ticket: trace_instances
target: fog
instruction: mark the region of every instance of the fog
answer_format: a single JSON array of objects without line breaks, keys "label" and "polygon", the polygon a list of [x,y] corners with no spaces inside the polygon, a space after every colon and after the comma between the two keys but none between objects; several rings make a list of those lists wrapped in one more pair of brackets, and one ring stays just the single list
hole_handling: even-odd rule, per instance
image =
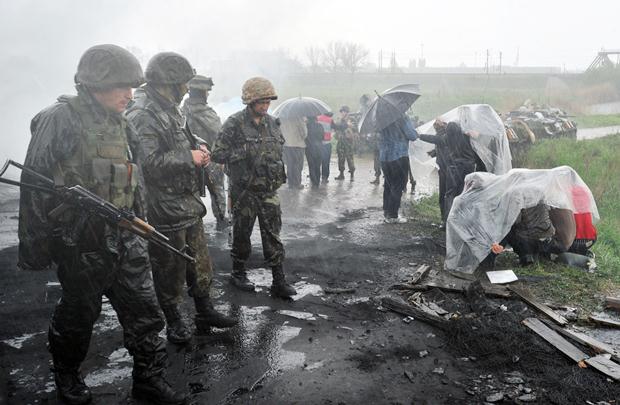
[{"label": "fog", "polygon": [[83,51],[94,44],[113,43],[126,47],[135,53],[144,65],[155,52],[172,49],[186,56],[201,74],[213,75],[216,85],[212,95],[214,102],[237,96],[243,80],[258,73],[273,78],[276,83],[288,74],[288,69],[270,56],[285,55],[301,64],[306,63],[304,50],[310,46],[323,46],[331,41],[348,41],[361,44],[369,50],[368,62],[375,62],[377,52],[395,53],[399,63],[406,64],[409,59],[424,56],[427,66],[484,65],[483,56],[488,48],[495,59],[501,50],[506,65],[517,63],[521,66],[559,66],[566,70],[585,70],[600,48],[620,48],[617,37],[617,17],[620,13],[620,3],[614,0],[567,3],[551,1],[437,1],[403,1],[385,0],[380,2],[338,1],[317,0],[309,2],[277,0],[255,1],[228,0],[224,1],[77,1],[65,0],[43,1],[5,1],[0,2],[0,70],[2,74],[0,123],[2,121],[0,160],[10,157],[22,161],[29,138],[29,122],[34,114],[54,101],[58,95],[73,92],[73,77],[78,60]]}]

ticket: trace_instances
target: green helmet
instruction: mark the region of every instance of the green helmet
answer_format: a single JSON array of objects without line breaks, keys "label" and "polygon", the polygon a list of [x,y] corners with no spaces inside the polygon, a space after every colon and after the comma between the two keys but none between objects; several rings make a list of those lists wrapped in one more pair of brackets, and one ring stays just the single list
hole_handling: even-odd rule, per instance
[{"label": "green helmet", "polygon": [[196,89],[208,91],[212,88],[214,84],[212,78],[201,75],[195,75],[189,82],[189,88],[192,89]]},{"label": "green helmet", "polygon": [[76,84],[81,84],[93,88],[101,88],[122,87],[129,86],[135,88],[140,86],[144,81],[144,77],[142,69],[138,60],[132,53],[116,45],[108,44],[94,46],[85,51],[80,59],[74,79]]},{"label": "green helmet", "polygon": [[278,98],[274,87],[270,81],[261,77],[249,78],[243,85],[242,90],[242,102],[246,105],[258,100],[265,99],[275,100]]},{"label": "green helmet", "polygon": [[182,84],[188,83],[195,75],[194,69],[186,58],[174,52],[162,52],[153,56],[148,63],[145,71],[146,81],[153,84],[163,84],[167,85]]}]

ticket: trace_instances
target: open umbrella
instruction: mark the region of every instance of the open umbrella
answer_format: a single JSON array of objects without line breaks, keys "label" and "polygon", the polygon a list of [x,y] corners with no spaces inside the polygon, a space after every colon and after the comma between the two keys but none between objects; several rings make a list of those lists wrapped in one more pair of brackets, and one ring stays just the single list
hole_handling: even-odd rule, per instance
[{"label": "open umbrella", "polygon": [[392,88],[379,95],[374,99],[369,108],[362,117],[359,123],[359,132],[363,134],[378,132],[388,126],[402,117],[403,115],[420,96],[419,91],[419,86],[416,84],[403,84]]},{"label": "open umbrella", "polygon": [[328,105],[322,101],[311,97],[301,97],[301,96],[285,100],[273,110],[272,115],[283,120],[312,116],[316,116],[324,114],[331,111]]}]

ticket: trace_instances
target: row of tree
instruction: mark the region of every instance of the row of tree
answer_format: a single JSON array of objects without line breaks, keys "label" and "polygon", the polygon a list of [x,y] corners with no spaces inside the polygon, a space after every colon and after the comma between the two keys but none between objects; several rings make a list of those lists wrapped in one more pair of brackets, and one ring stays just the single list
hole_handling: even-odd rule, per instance
[{"label": "row of tree", "polygon": [[324,48],[311,46],[305,49],[305,55],[308,62],[308,68],[312,73],[325,72],[344,72],[353,74],[361,70],[365,63],[369,53],[368,49],[359,43],[337,41],[328,43]]}]

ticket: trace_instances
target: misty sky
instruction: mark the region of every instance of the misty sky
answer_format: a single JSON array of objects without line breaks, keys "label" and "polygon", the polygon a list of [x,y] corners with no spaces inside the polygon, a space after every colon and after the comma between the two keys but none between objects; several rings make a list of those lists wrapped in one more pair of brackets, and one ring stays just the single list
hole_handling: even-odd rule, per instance
[{"label": "misty sky", "polygon": [[[96,43],[112,43],[143,51],[139,56],[144,63],[155,51],[175,50],[201,66],[208,66],[209,61],[224,58],[234,51],[284,49],[304,63],[304,49],[309,46],[324,46],[327,42],[341,40],[361,43],[370,50],[369,62],[375,62],[380,48],[387,54],[395,50],[399,64],[406,65],[409,59],[420,57],[422,43],[428,66],[483,65],[485,49],[490,49],[494,63],[501,49],[505,65],[513,65],[519,49],[519,66],[542,65],[564,67],[569,70],[586,69],[600,48],[620,48],[617,24],[620,2],[612,0],[587,2],[470,0],[466,1],[384,0],[371,2],[326,0],[298,1],[273,0],[253,1],[231,0],[222,1],[72,0],[0,0],[0,69],[4,83],[0,88],[3,129],[0,139],[5,146],[0,151],[0,160],[11,154],[22,160],[29,135],[28,128],[30,118],[59,94],[72,91],[72,80],[80,53]],[[17,134],[23,134],[24,141],[10,142]]]}]

